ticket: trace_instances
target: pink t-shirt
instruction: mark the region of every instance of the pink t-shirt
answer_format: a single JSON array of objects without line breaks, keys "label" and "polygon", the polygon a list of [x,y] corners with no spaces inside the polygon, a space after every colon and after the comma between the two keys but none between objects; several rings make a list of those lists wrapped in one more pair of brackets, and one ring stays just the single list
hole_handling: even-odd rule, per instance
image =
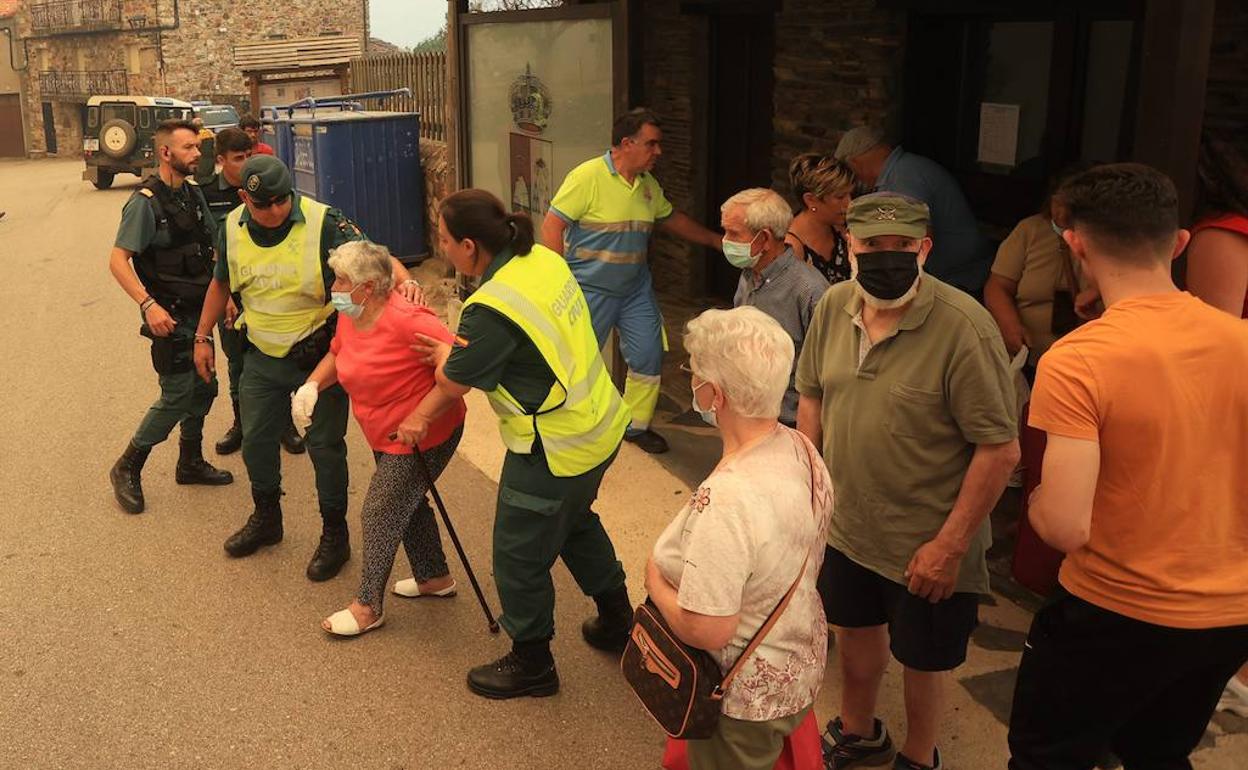
[{"label": "pink t-shirt", "polygon": [[[353,410],[369,444],[374,450],[390,454],[411,454],[413,449],[388,438],[435,385],[434,368],[420,361],[410,347],[420,333],[450,344],[454,338],[430,309],[412,304],[393,292],[382,314],[371,329],[360,331],[350,317],[340,316],[330,351],[335,354],[339,381],[350,396]],[[431,425],[426,437],[419,445],[423,451],[442,443],[464,422],[467,405],[460,399]]]}]

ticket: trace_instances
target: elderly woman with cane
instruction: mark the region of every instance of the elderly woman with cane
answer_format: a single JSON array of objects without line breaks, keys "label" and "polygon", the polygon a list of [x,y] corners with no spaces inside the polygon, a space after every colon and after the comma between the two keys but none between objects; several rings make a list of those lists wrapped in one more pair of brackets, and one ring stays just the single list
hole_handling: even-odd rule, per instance
[{"label": "elderly woman with cane", "polygon": [[[691,770],[769,770],[774,767],[822,767],[817,725],[810,711],[823,680],[827,647],[827,627],[817,585],[833,503],[831,478],[818,450],[804,435],[777,422],[795,354],[792,339],[774,319],[754,307],[707,311],[688,323],[683,343],[689,354],[693,409],[721,435],[723,457],[660,536],[648,564],[645,584],[651,600],[683,643],[710,652],[726,674],[747,654],[722,699],[722,712],[711,737],[668,746],[664,767],[683,767],[682,748]],[[777,619],[769,629],[765,624],[774,611]]]},{"label": "elderly woman with cane", "polygon": [[[425,496],[432,482],[447,466],[462,436],[465,407],[462,399],[453,399],[418,440],[410,440],[400,425],[435,387],[434,370],[410,350],[411,341],[418,333],[447,343],[452,337],[429,308],[412,304],[392,289],[391,255],[384,246],[360,240],[337,247],[327,262],[335,274],[331,302],[341,317],[329,352],[292,397],[292,416],[299,425],[310,422],[319,392],[339,381],[350,396],[353,411],[376,458],[377,467],[369,486],[362,510],[364,564],[358,597],[347,607],[322,621],[323,630],[339,636],[355,636],[382,626],[385,587],[400,540],[404,545],[414,577],[396,582],[393,592],[406,597],[448,597],[457,589],[443,554],[438,528]],[[414,443],[424,458],[413,451]]]},{"label": "elderly woman with cane", "polygon": [[438,223],[440,249],[461,273],[483,277],[483,283],[467,301],[453,347],[427,334],[415,346],[437,370],[438,387],[400,428],[413,440],[421,440],[437,421],[441,408],[475,388],[485,391],[496,414],[507,451],[499,484],[493,539],[494,574],[503,609],[501,623],[513,641],[512,650],[502,658],[469,670],[468,684],[473,693],[492,698],[553,695],[560,686],[549,644],[554,632],[554,587],[549,570],[561,557],[583,592],[595,600],[599,613],[582,625],[582,635],[591,646],[619,653],[626,644],[632,614],[623,571],[609,536],[591,507],[603,477],[617,453],[630,417],[604,366],[584,296],[562,256],[534,243],[533,223],[525,214],[508,214],[499,199],[484,190],[469,189],[450,195],[441,205]]}]

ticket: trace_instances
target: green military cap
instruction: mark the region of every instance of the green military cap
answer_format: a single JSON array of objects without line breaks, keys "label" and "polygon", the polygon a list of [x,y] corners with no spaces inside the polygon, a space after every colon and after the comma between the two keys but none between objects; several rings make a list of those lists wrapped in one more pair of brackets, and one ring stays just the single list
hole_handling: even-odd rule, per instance
[{"label": "green military cap", "polygon": [[276,157],[268,155],[254,155],[246,161],[242,170],[243,188],[254,201],[263,204],[289,194],[293,186],[291,174],[286,165]]},{"label": "green military cap", "polygon": [[895,192],[878,192],[855,198],[850,202],[847,213],[847,228],[855,238],[864,239],[881,235],[896,235],[917,238],[926,237],[930,220],[929,207],[922,201]]}]

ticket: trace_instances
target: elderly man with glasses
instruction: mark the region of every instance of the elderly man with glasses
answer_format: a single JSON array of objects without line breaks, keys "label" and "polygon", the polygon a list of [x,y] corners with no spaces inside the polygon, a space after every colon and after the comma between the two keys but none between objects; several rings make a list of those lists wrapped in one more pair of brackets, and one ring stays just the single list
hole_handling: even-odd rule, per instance
[{"label": "elderly man with glasses", "polygon": [[[243,557],[283,539],[279,440],[287,425],[291,392],[301,386],[328,350],[337,320],[330,287],[336,277],[327,262],[331,251],[346,242],[365,239],[358,227],[337,210],[294,191],[289,169],[274,156],[254,155],[243,165],[240,197],[245,205],[229,213],[218,235],[216,265],[195,336],[194,361],[201,378],[211,379],[214,367],[214,341],[211,335],[231,294],[240,306],[247,345],[239,399],[243,430],[242,454],[251,482],[254,510],[245,525],[224,543],[230,556]],[[322,391],[305,439],[314,468],[323,528],[321,539],[306,572],[309,579],[322,582],[335,576],[350,556],[346,518],[348,482],[345,435],[349,407],[347,395],[339,384]],[[420,290],[399,262],[393,259],[394,283],[412,300]]]}]

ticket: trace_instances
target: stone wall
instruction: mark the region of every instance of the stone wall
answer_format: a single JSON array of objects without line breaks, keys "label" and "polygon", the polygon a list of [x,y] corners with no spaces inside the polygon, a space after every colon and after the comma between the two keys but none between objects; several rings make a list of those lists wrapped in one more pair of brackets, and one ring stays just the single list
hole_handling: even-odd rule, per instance
[{"label": "stone wall", "polygon": [[34,38],[28,12],[19,13],[20,34],[28,39],[30,68],[25,108],[29,152],[38,155],[46,151],[41,103],[52,102],[59,154],[81,153],[81,101],[44,96],[39,89],[39,71],[125,70],[128,93],[206,100],[244,106],[249,98],[241,71],[233,67],[233,48],[236,44],[280,37],[306,37],[324,34],[351,35],[367,40],[367,0],[301,0],[297,3],[239,3],[234,0],[179,0],[179,17],[173,18],[174,4],[166,0],[123,0],[123,23],[144,25],[142,31],[121,31],[92,34],[60,34]]},{"label": "stone wall", "polygon": [[786,0],[776,19],[777,46],[774,67],[774,124],[772,170],[773,187],[785,194],[789,193],[788,167],[792,157],[805,152],[832,152],[842,133],[850,127],[869,123],[896,129],[902,109],[902,64],[905,42],[905,11],[879,8],[878,0]]},{"label": "stone wall", "polygon": [[[869,121],[892,126],[901,112],[902,55],[905,41],[905,12],[880,8],[877,0],[785,0],[776,16],[776,53],[774,59],[774,131],[771,163],[773,183],[777,190],[788,193],[787,166],[794,155],[810,151],[831,152],[844,129]],[[700,221],[717,223],[718,212],[705,212],[706,121],[696,108],[702,70],[698,62],[707,47],[707,17],[681,12],[679,0],[645,0],[642,5],[643,104],[655,110],[664,121],[664,153],[654,172],[674,205]],[[662,234],[652,242],[652,267],[657,289],[698,298],[705,293],[705,266],[688,244]]]},{"label": "stone wall", "polygon": [[449,149],[445,142],[422,138],[419,143],[422,169],[424,174],[426,209],[424,213],[425,220],[424,225],[429,257],[444,257],[437,244],[438,211],[442,201],[453,191],[455,182]]},{"label": "stone wall", "polygon": [[[695,138],[704,134],[705,129],[694,107],[695,72],[695,52],[706,47],[699,39],[705,37],[705,22],[699,17],[681,14],[678,0],[646,0],[642,3],[643,51],[643,94],[640,105],[654,110],[663,121],[663,154],[653,171],[674,207],[704,222],[704,194],[697,182],[700,159],[695,151]],[[651,242],[651,262],[655,287],[661,292],[700,295],[705,282],[705,266],[694,256],[695,249],[683,241],[660,232]]]}]

